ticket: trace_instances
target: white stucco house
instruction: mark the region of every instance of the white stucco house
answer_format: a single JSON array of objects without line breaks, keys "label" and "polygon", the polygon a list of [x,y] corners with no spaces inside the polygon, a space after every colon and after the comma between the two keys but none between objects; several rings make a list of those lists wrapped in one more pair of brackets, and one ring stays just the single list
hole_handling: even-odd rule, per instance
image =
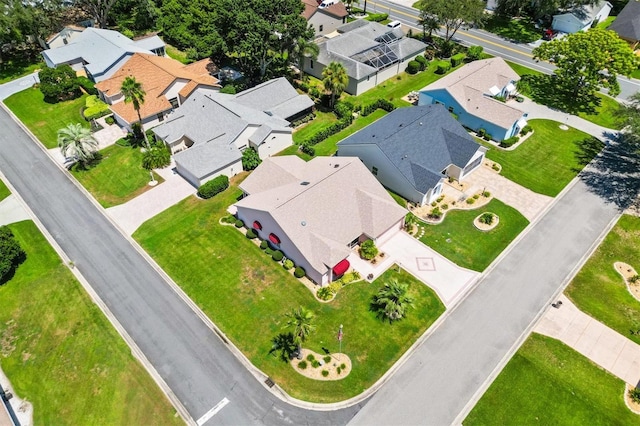
[{"label": "white stucco house", "polygon": [[346,23],[348,14],[344,3],[339,1],[326,7],[322,8],[319,7],[320,4],[315,0],[302,0],[305,8],[302,14],[310,26],[314,29],[316,36],[322,36],[334,32],[337,28]]},{"label": "white stucco house", "polygon": [[306,58],[303,71],[322,80],[322,70],[330,63],[335,61],[341,63],[345,68],[349,77],[349,82],[345,91],[353,95],[358,95],[395,76],[406,69],[407,63],[425,51],[426,45],[419,40],[405,37],[401,28],[390,28],[375,22],[360,19],[338,27],[336,31],[318,40],[319,54],[317,59]]},{"label": "white stucco house", "polygon": [[605,20],[609,15],[612,9],[612,5],[607,1],[602,0],[592,5],[589,4],[577,6],[561,14],[553,15],[552,28],[557,31],[570,34],[582,31],[586,31],[596,24]]},{"label": "white stucco house", "polygon": [[293,144],[290,122],[299,116],[310,112],[314,104],[308,96],[298,94],[291,84],[284,78],[278,78],[234,95],[220,93],[216,90],[200,88],[196,90],[181,104],[180,108],[172,112],[163,123],[153,129],[156,138],[165,142],[172,152],[177,172],[193,185],[197,187],[219,175],[234,176],[242,171],[242,151],[248,148],[254,148],[263,160]]},{"label": "white stucco house", "polygon": [[237,210],[237,216],[249,227],[253,228],[261,238],[270,242],[272,246],[282,251],[284,255],[306,271],[307,277],[317,284],[324,286],[340,276],[350,268],[348,259],[355,245],[372,238],[378,246],[401,231],[406,210],[398,205],[358,158],[352,157],[317,157],[307,162],[296,156],[269,157],[239,185],[246,195],[234,205]]},{"label": "white stucco house", "polygon": [[442,105],[438,104],[397,109],[375,122],[338,143],[338,157],[359,157],[381,184],[419,206],[430,203],[440,196],[445,179],[451,177],[459,181],[463,180],[482,164],[486,150],[483,146],[479,145]]}]

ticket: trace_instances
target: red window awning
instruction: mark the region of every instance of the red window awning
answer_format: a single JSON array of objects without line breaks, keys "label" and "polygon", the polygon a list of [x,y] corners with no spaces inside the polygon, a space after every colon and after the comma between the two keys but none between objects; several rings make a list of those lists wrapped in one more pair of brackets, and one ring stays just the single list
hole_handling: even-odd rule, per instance
[{"label": "red window awning", "polygon": [[349,261],[346,259],[344,259],[334,266],[333,270],[334,276],[338,276],[342,275],[349,269],[350,265]]},{"label": "red window awning", "polygon": [[262,226],[260,222],[258,221],[254,221],[253,224],[253,228],[257,230],[262,230]]},{"label": "red window awning", "polygon": [[272,233],[269,236],[269,240],[274,244],[279,245],[281,242],[278,236]]}]

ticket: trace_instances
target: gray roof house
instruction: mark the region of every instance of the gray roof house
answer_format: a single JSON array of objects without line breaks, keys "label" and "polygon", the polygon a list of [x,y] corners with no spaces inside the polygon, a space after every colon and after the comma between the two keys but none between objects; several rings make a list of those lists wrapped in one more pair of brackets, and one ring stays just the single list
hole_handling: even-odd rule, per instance
[{"label": "gray roof house", "polygon": [[265,158],[282,150],[292,144],[292,132],[289,119],[311,110],[314,102],[305,95],[299,95],[286,79],[278,78],[234,95],[203,88],[195,90],[182,104],[179,108],[170,113],[165,121],[153,129],[155,136],[166,143],[173,153],[177,171],[194,186],[198,187],[207,181],[221,174],[232,176],[242,171],[241,159],[243,150],[250,147],[255,149],[261,158]]},{"label": "gray roof house", "polygon": [[419,205],[430,203],[440,195],[444,181],[449,177],[462,180],[482,164],[486,148],[479,145],[442,105],[434,104],[396,110],[338,143],[338,156],[358,156],[376,178],[386,187]]},{"label": "gray roof house", "polygon": [[326,65],[334,61],[339,62],[345,66],[349,79],[349,83],[346,89],[347,93],[357,95],[396,75],[405,70],[407,62],[424,52],[426,45],[418,40],[405,37],[403,31],[399,28],[392,29],[378,23],[364,20],[357,20],[338,27],[336,32],[325,36],[317,41],[319,49],[319,54],[316,60],[306,57],[304,71],[318,78],[322,78],[322,71]]},{"label": "gray roof house", "polygon": [[374,239],[378,245],[400,231],[407,211],[398,205],[370,173],[358,158],[317,157],[306,163],[297,156],[269,157],[241,183],[240,187],[247,196],[234,204],[238,217],[255,230],[261,238],[269,241],[297,265],[305,269],[307,276],[317,284],[325,285],[346,272],[350,266],[348,258],[354,254],[352,247],[367,239]]},{"label": "gray roof house", "polygon": [[153,36],[134,41],[116,31],[94,28],[87,28],[78,34],[65,45],[45,50],[41,53],[48,67],[54,68],[59,65],[68,64],[76,71],[84,71],[91,80],[98,82],[108,78],[113,74],[135,53],[154,54],[158,56],[165,56],[165,43],[157,36]]},{"label": "gray roof house", "polygon": [[616,32],[619,36],[621,38],[631,44],[633,49],[635,50],[640,40],[640,2],[636,0],[630,0],[620,12],[615,19],[607,29]]},{"label": "gray roof house", "polygon": [[557,31],[570,34],[582,31],[586,31],[594,25],[605,20],[609,15],[612,9],[612,5],[607,1],[601,0],[594,4],[590,4],[580,5],[568,10],[564,13],[558,14],[553,16],[552,24],[552,28]]}]

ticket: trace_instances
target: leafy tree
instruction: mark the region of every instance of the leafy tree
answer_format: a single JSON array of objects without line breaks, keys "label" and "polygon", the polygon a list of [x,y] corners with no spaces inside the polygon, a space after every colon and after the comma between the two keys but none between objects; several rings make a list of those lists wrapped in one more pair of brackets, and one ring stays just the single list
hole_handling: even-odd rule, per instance
[{"label": "leafy tree", "polygon": [[39,90],[43,93],[45,102],[54,103],[65,100],[76,98],[81,95],[78,82],[75,71],[68,65],[61,65],[56,68],[45,68],[41,70],[39,74],[40,81]]},{"label": "leafy tree", "polygon": [[440,28],[440,23],[437,17],[430,12],[424,9],[420,9],[419,12],[418,25],[422,26],[423,32],[423,40],[432,39],[432,33]]},{"label": "leafy tree", "polygon": [[496,9],[496,13],[499,15],[509,17],[519,17],[526,8],[532,3],[531,0],[499,0]]},{"label": "leafy tree", "polygon": [[100,28],[108,28],[108,20],[111,9],[113,7],[117,0],[79,0],[79,5],[86,10],[91,14],[98,24]]},{"label": "leafy tree", "polygon": [[481,25],[484,20],[484,11],[485,3],[481,0],[420,0],[417,6],[420,12],[420,16],[421,22],[427,22],[429,26],[441,25],[445,27],[445,34],[444,41],[449,43],[459,28],[466,26]]},{"label": "leafy tree", "polygon": [[480,59],[482,55],[483,51],[483,47],[481,46],[470,46],[467,51],[467,56],[469,60],[474,61]]},{"label": "leafy tree", "polygon": [[413,308],[413,297],[408,294],[408,283],[399,283],[394,279],[384,284],[384,285],[373,298],[371,305],[372,310],[377,313],[378,317],[383,319],[387,319],[390,323],[401,319],[405,317],[408,309]]},{"label": "leafy tree", "polygon": [[258,153],[255,149],[251,148],[246,148],[242,153],[242,163],[244,171],[254,170],[261,162],[261,160]]},{"label": "leafy tree", "polygon": [[26,254],[22,249],[19,243],[15,238],[11,230],[6,226],[0,226],[0,284],[7,282],[12,277],[13,273],[19,264],[23,262],[26,258]]},{"label": "leafy tree", "polygon": [[142,167],[150,172],[152,169],[163,168],[169,166],[171,162],[171,155],[169,151],[165,145],[158,144],[148,149],[143,153],[142,162]]},{"label": "leafy tree", "polygon": [[128,76],[123,81],[121,85],[121,91],[124,97],[124,103],[132,103],[134,109],[137,113],[140,125],[147,149],[151,149],[149,141],[143,126],[140,111],[140,107],[144,102],[146,93],[143,88],[141,83],[136,80],[134,76]]},{"label": "leafy tree", "polygon": [[336,98],[338,98],[346,88],[349,82],[349,78],[345,66],[338,62],[334,61],[328,64],[322,71],[323,83],[325,90],[330,93],[331,97],[330,102],[330,107],[334,106]]},{"label": "leafy tree", "polygon": [[96,157],[98,142],[91,133],[90,129],[83,127],[78,123],[74,124],[72,123],[63,128],[58,130],[57,135],[57,142],[63,156],[70,158],[84,166]]},{"label": "leafy tree", "polygon": [[363,242],[360,246],[360,254],[363,259],[370,260],[375,258],[379,251],[375,245],[374,241],[369,239]]},{"label": "leafy tree", "polygon": [[618,75],[628,76],[638,68],[639,61],[627,43],[619,38],[615,32],[595,28],[588,31],[571,34],[562,39],[543,44],[533,50],[534,57],[552,62],[557,66],[555,73],[562,88],[569,94],[578,99],[590,96],[602,88],[607,88],[613,97],[621,92],[617,80]]},{"label": "leafy tree", "polygon": [[149,30],[155,29],[158,21],[160,12],[158,7],[153,0],[118,0],[112,7],[109,20],[114,22],[120,29],[130,29],[137,33],[145,32]]},{"label": "leafy tree", "polygon": [[302,344],[313,331],[315,331],[315,325],[313,324],[314,318],[314,314],[303,307],[299,307],[298,309],[293,309],[285,315],[288,319],[284,327],[287,329],[291,329],[294,337],[294,342],[298,347],[298,351],[300,354]]},{"label": "leafy tree", "polygon": [[276,336],[272,340],[272,347],[269,353],[280,352],[280,357],[283,361],[287,362],[292,359],[296,349],[297,348],[293,334],[290,332],[286,333],[281,333]]}]

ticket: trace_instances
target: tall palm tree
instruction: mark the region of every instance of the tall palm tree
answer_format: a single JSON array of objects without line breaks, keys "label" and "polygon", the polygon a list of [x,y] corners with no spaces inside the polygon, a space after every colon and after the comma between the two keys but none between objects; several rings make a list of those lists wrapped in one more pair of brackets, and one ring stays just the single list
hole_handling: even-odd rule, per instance
[{"label": "tall palm tree", "polygon": [[319,54],[319,48],[317,44],[312,41],[306,39],[300,36],[297,40],[293,48],[293,55],[295,56],[300,73],[301,79],[305,81],[307,77],[303,70],[305,58],[311,58],[312,60],[316,60]]},{"label": "tall palm tree", "polygon": [[373,298],[372,307],[382,319],[387,319],[391,322],[404,318],[408,309],[413,306],[413,298],[408,293],[408,283],[399,283],[394,279],[386,283]]},{"label": "tall palm tree", "polygon": [[322,72],[323,84],[326,91],[330,92],[331,98],[330,107],[334,106],[336,98],[340,96],[349,83],[349,79],[345,67],[341,63],[333,61],[326,66]]},{"label": "tall palm tree", "polygon": [[57,142],[62,154],[67,158],[71,158],[82,165],[86,165],[86,163],[94,159],[97,151],[98,143],[89,129],[84,127],[79,123],[72,123],[57,131]]},{"label": "tall palm tree", "polygon": [[293,309],[288,313],[286,315],[288,319],[284,328],[291,329],[294,337],[294,341],[298,347],[298,353],[300,356],[302,344],[306,339],[315,329],[315,325],[313,325],[314,315],[312,312],[300,306],[298,309]]},{"label": "tall palm tree", "polygon": [[135,110],[138,116],[140,126],[147,148],[150,149],[150,144],[144,129],[140,112],[141,105],[144,104],[146,92],[144,90],[141,83],[136,80],[134,76],[128,76],[123,81],[121,85],[121,93],[123,94],[125,103],[132,103]]}]

